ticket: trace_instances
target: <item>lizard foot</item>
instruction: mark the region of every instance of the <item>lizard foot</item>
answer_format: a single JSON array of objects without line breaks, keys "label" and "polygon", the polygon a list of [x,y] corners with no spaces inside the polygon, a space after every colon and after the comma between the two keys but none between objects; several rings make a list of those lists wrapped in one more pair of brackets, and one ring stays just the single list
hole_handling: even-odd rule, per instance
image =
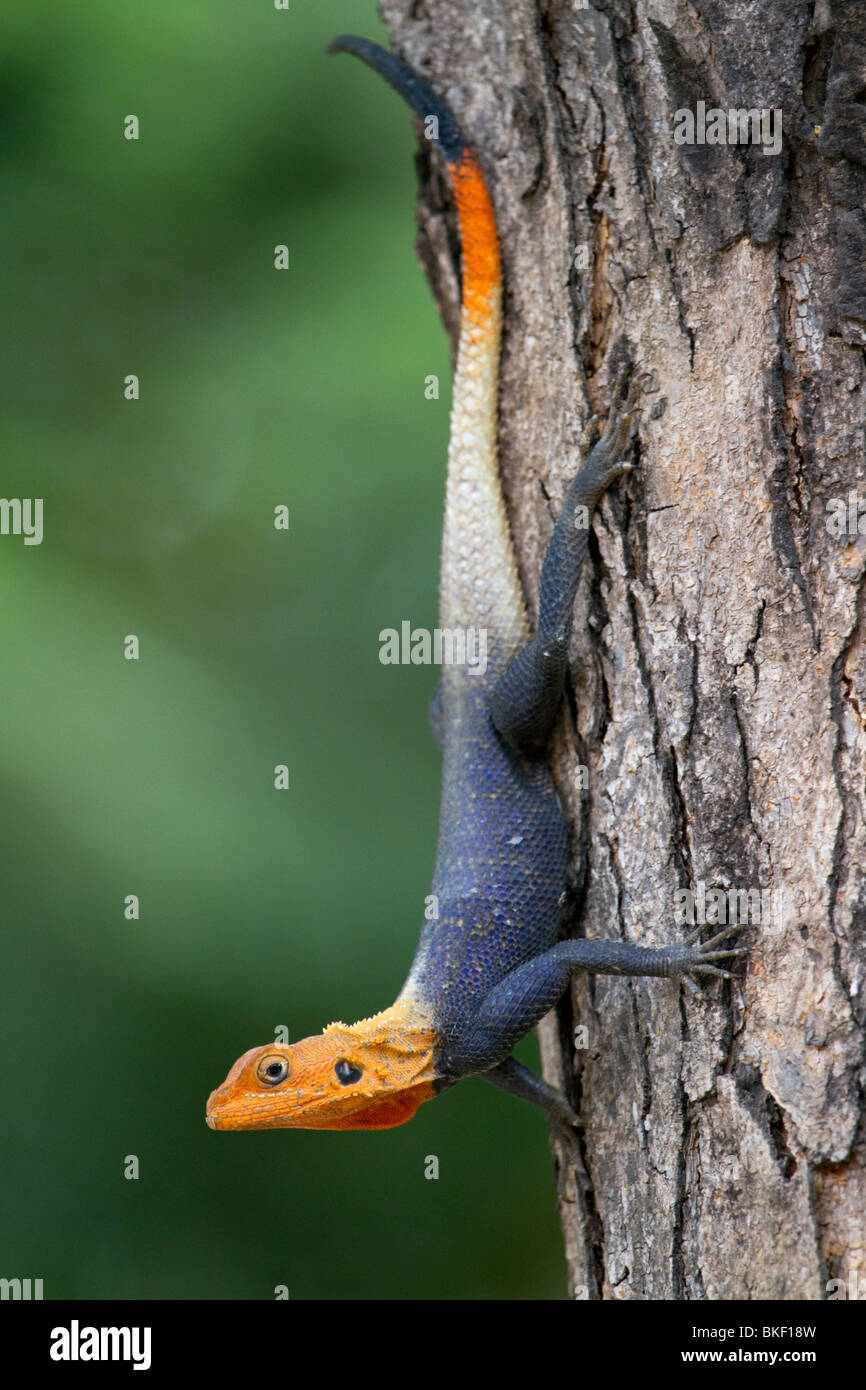
[{"label": "lizard foot", "polygon": [[728,979],[732,978],[732,972],[714,963],[720,961],[732,964],[731,958],[750,954],[750,947],[720,946],[726,938],[742,930],[746,923],[729,925],[708,940],[701,943],[700,938],[704,928],[700,927],[687,940],[682,950],[682,965],[679,974],[683,983],[695,997],[703,997],[700,987],[692,977],[696,975],[714,976]]},{"label": "lizard foot", "polygon": [[633,466],[623,456],[627,449],[636,419],[640,412],[639,398],[651,383],[651,373],[642,373],[632,376],[630,367],[620,372],[613,392],[610,411],[604,431],[592,451],[593,462],[601,469],[605,489],[615,479],[623,474],[633,471]]},{"label": "lizard foot", "polygon": [[591,1186],[589,1175],[584,1165],[580,1137],[576,1130],[583,1125],[578,1121],[576,1126],[562,1121],[556,1121],[551,1124],[551,1131],[556,1159],[557,1183],[557,1196],[561,1201],[570,1202],[575,1201],[570,1192],[569,1176],[573,1174],[575,1182],[583,1192]]}]

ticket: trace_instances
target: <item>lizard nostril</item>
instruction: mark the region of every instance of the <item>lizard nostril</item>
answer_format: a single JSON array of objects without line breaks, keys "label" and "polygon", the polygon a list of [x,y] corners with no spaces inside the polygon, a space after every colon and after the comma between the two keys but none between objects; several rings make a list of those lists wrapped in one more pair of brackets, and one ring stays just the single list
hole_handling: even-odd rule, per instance
[{"label": "lizard nostril", "polygon": [[221,1103],[229,1098],[229,1089],[225,1087],[220,1087],[211,1092],[208,1098],[206,1109],[206,1115],[210,1124],[211,1111]]}]

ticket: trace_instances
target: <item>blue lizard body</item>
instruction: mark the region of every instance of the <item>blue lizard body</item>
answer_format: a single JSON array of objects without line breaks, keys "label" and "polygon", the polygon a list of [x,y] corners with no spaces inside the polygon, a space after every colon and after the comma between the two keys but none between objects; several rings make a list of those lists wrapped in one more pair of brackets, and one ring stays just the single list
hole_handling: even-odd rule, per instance
[{"label": "blue lizard body", "polygon": [[484,677],[454,667],[442,683],[442,721],[444,732],[442,790],[437,858],[431,894],[440,914],[424,924],[406,990],[429,1006],[440,1034],[443,1071],[448,1053],[458,1046],[463,1027],[491,988],[518,966],[546,951],[556,940],[569,854],[569,835],[548,763],[531,759],[509,747],[493,727],[489,713],[491,685],[502,673],[502,662],[491,662]]}]

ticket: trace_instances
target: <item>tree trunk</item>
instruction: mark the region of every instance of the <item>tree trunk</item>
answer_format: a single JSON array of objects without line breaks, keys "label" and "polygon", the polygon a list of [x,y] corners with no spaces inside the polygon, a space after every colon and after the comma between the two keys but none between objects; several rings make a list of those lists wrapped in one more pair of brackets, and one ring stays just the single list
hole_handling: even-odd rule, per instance
[{"label": "tree trunk", "polygon": [[[569,707],[556,740],[555,763],[574,828],[574,930],[661,947],[689,932],[682,888],[692,890],[695,918],[743,918],[749,889],[748,965],[695,998],[664,981],[585,977],[541,1028],[545,1075],[570,1091],[585,1121],[586,1192],[570,1177],[561,1209],[574,1296],[640,1299],[822,1299],[866,1294],[866,1123],[863,1118],[866,811],[866,474],[863,403],[866,295],[866,1],[612,0],[589,9],[565,0],[382,0],[394,44],[449,101],[480,157],[496,207],[506,276],[500,411],[502,471],[525,590],[534,606],[542,551],[577,463],[576,446],[589,410],[605,411],[616,364],[626,358],[654,376],[639,430],[636,472],[602,502],[576,612]],[[450,197],[424,146],[420,251],[453,337],[459,277]],[[728,122],[726,143],[676,143],[685,110],[701,125],[699,108],[780,110],[784,139],[773,154]],[[772,113],[761,131],[772,147]]]}]

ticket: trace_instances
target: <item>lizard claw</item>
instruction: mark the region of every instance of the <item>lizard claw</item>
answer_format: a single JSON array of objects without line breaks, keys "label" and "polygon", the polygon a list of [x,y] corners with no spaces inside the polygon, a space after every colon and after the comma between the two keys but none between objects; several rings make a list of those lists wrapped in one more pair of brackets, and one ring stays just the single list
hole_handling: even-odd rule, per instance
[{"label": "lizard claw", "polygon": [[[651,378],[649,373],[632,374],[631,367],[626,367],[618,375],[611,399],[611,407],[604,431],[596,447],[603,453],[615,457],[625,450],[635,419],[640,413],[639,400]],[[622,469],[616,464],[616,472],[612,469],[613,477]]]},{"label": "lizard claw", "polygon": [[[743,930],[747,923],[736,923],[727,926],[709,940],[703,943],[702,950],[704,952],[712,949],[726,937]],[[692,946],[699,941],[705,928],[702,924],[687,938],[686,945]]]},{"label": "lizard claw", "polygon": [[583,431],[580,442],[580,458],[585,460],[598,438],[600,433],[600,421],[598,415],[594,414],[589,417]]},{"label": "lizard claw", "polygon": [[568,1194],[568,1175],[573,1172],[576,1182],[583,1192],[591,1186],[589,1175],[583,1163],[582,1153],[579,1139],[575,1129],[584,1127],[579,1120],[575,1126],[563,1122],[555,1124],[552,1129],[557,1157],[557,1195],[560,1200],[569,1202],[574,1200]]},{"label": "lizard claw", "polygon": [[686,955],[692,957],[685,964],[681,979],[688,989],[698,997],[703,997],[701,992],[695,981],[691,978],[693,974],[713,976],[725,979],[733,978],[732,972],[715,964],[716,960],[730,963],[730,958],[750,954],[750,947],[723,947],[715,949],[726,938],[743,929],[745,922],[728,926],[705,942],[700,943],[701,927],[688,938],[684,948]]}]

